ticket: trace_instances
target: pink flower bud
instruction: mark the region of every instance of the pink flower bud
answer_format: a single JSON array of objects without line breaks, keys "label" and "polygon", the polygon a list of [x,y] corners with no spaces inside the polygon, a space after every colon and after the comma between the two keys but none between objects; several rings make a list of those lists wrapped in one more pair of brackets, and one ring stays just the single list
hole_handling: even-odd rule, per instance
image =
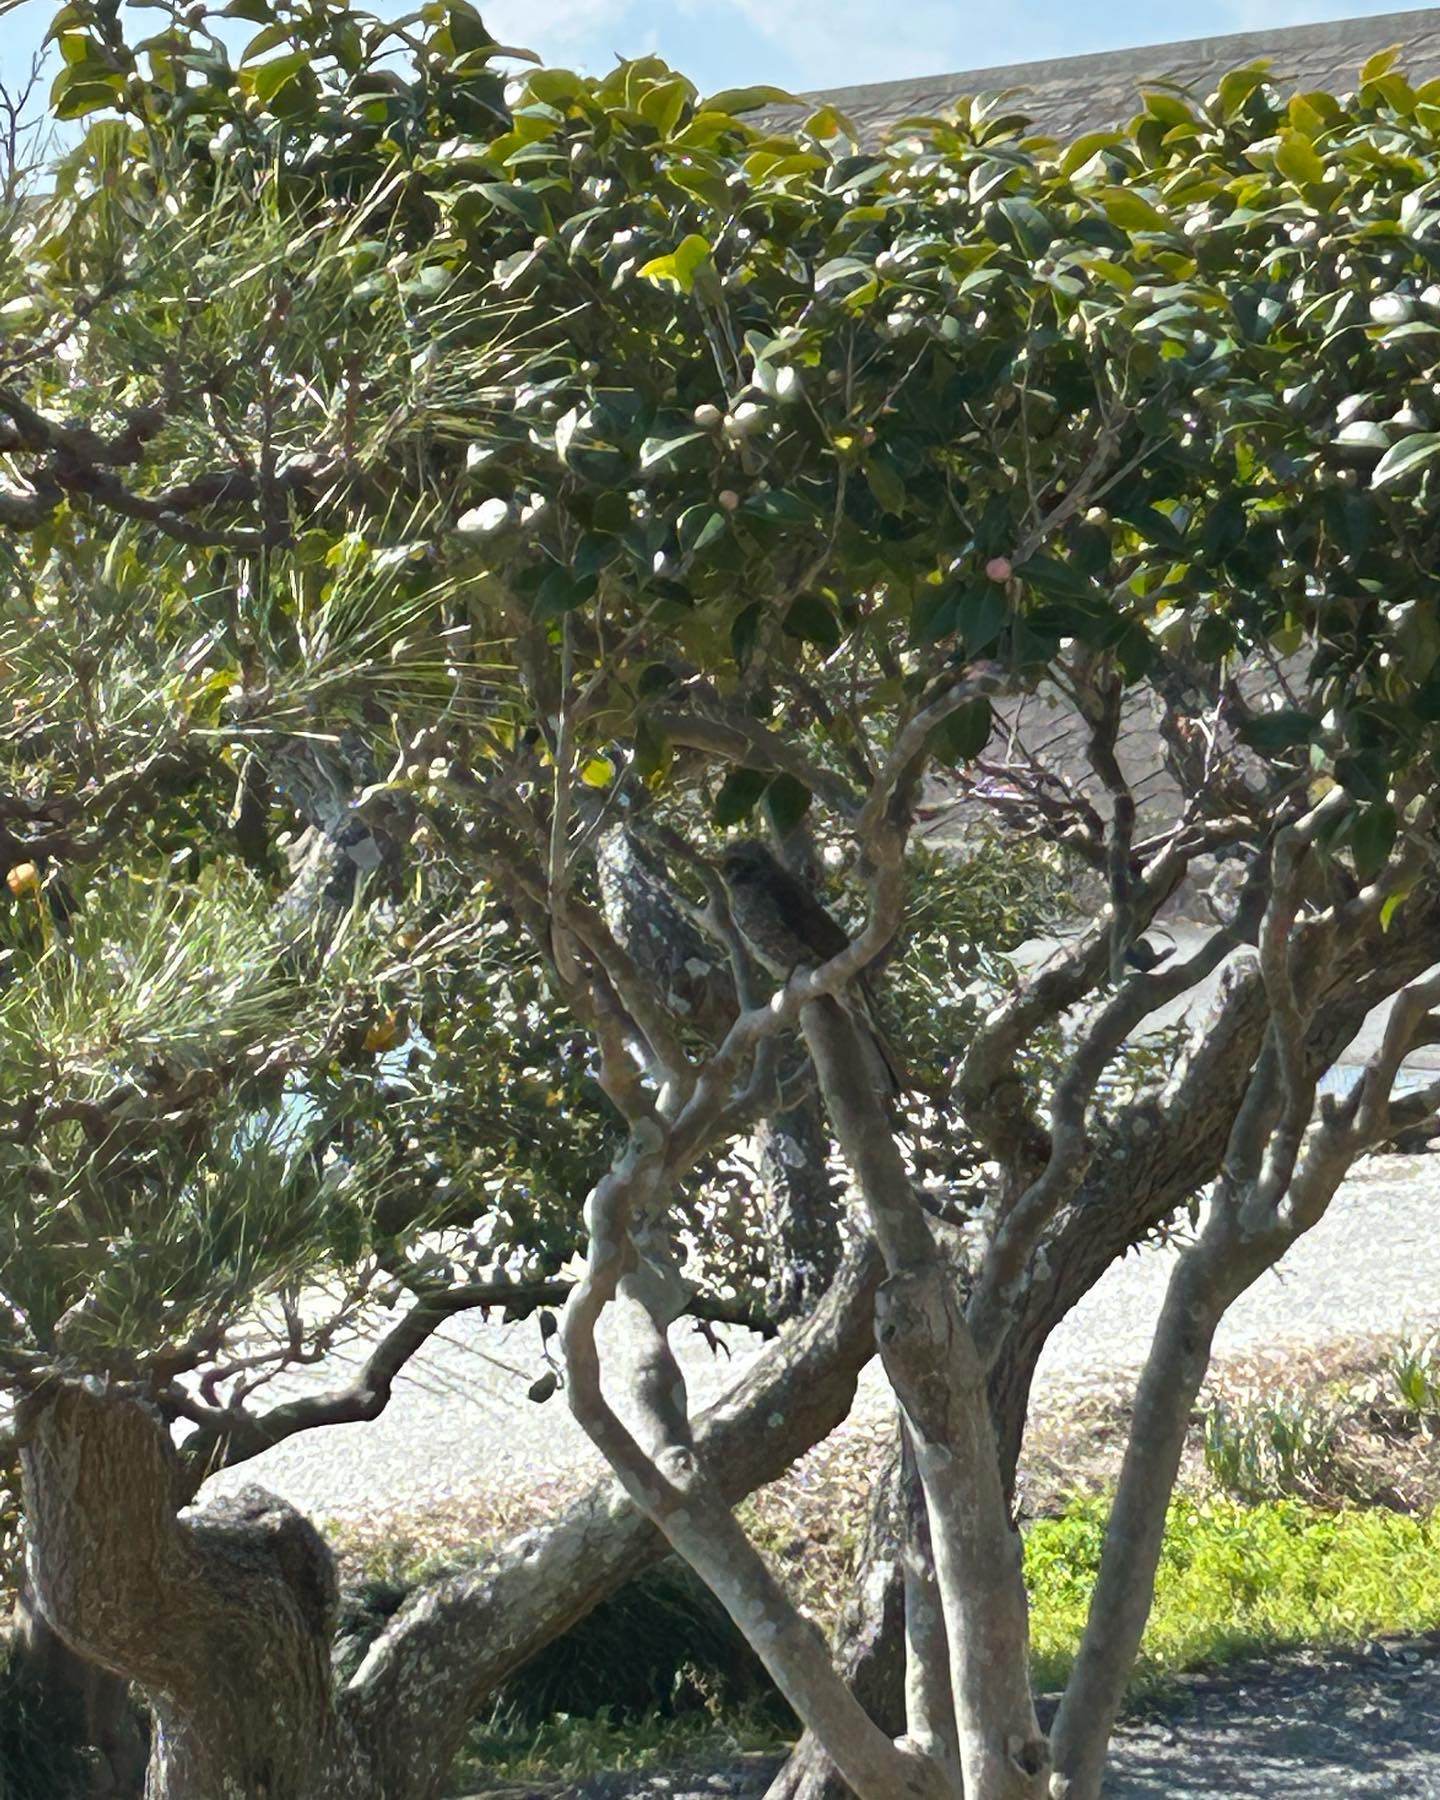
[{"label": "pink flower bud", "polygon": [[989,559],[985,566],[985,573],[988,578],[997,583],[1009,582],[1013,574],[1012,562],[1006,556],[996,556]]},{"label": "pink flower bud", "polygon": [[728,511],[734,511],[740,504],[740,496],[734,490],[723,490],[717,496],[720,506]]}]

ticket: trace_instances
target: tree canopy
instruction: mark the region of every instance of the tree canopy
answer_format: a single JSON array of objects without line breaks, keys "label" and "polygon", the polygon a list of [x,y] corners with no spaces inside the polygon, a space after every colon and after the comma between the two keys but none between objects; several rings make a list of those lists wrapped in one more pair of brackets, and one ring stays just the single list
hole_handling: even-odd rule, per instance
[{"label": "tree canopy", "polygon": [[[984,1798],[1040,1795],[1050,1767],[1089,1796],[1142,1619],[1182,1417],[1223,1307],[1322,1215],[1350,1163],[1435,1098],[1391,1099],[1404,1057],[1432,1029],[1440,631],[1432,560],[1440,441],[1440,90],[1373,58],[1352,97],[1282,95],[1259,63],[1202,97],[1157,88],[1130,125],[1057,145],[1004,96],[978,97],[864,143],[841,114],[766,87],[707,96],[653,57],[586,78],[498,45],[465,3],[384,21],[322,4],[183,6],[138,44],[110,0],[74,0],[57,14],[53,115],[81,134],[11,212],[0,261],[4,916],[0,1367],[16,1394],[36,1540],[52,1547],[126,1509],[103,1478],[65,1490],[67,1457],[165,1465],[150,1407],[182,1440],[174,1494],[297,1429],[377,1412],[397,1371],[442,1321],[468,1305],[565,1306],[566,1392],[638,1511],[710,1581],[858,1792],[941,1794],[948,1760]],[[767,1365],[782,1388],[812,1353],[841,1388],[874,1319],[907,1423],[934,1548],[923,1680],[902,1740],[869,1722],[733,1523],[729,1504],[805,1434],[711,1467],[697,1450],[666,1334],[681,1312],[760,1324],[751,1133],[823,1102],[810,1162],[846,1164],[848,1264],[812,1321]],[[1047,1332],[1116,1255],[1206,1197],[1209,1223],[1183,1257],[1142,1395],[1085,1653],[1052,1740],[1038,1733],[1024,1667],[1024,1600],[1006,1498],[1032,1370]],[[455,1745],[418,1697],[440,1607],[478,1631],[478,1594],[418,1600],[337,1699],[293,1642],[317,1721],[285,1792],[429,1794]],[[763,834],[845,923],[846,949],[772,979],[737,920],[717,859],[731,830]],[[73,1646],[165,1693],[176,1676],[96,1570],[41,1548],[41,1604]],[[241,1697],[212,1732],[213,1695],[172,1707],[173,1797],[230,1779],[261,1730]],[[1027,936],[1067,879],[1088,881],[1094,923],[1028,979],[970,949]],[[268,1405],[264,1382],[361,1323],[377,1335],[358,1381],[311,1404]],[[593,1325],[617,1298],[640,1313],[650,1361],[622,1419],[602,1390]],[[869,1091],[852,993],[864,977],[909,1040],[901,1096]],[[1133,1035],[1247,944],[1208,1026],[1146,1058]],[[1322,1106],[1317,1086],[1369,1007],[1401,991],[1384,1044],[1347,1100]],[[1216,877],[1202,947],[1160,966],[1142,936],[1179,890]],[[927,850],[916,827],[955,816],[1007,852],[964,865]],[[1041,696],[1069,723],[1068,761],[1031,740],[1023,708]],[[1149,799],[1123,737],[1140,718],[1169,785]],[[211,1644],[227,1603],[209,1591],[189,1622]],[[284,1522],[265,1527],[297,1564],[319,1554]],[[297,1615],[277,1598],[262,1631],[291,1643]],[[442,1703],[457,1717],[481,1677],[472,1670]],[[235,59],[224,20],[257,28]],[[260,1529],[269,1512],[192,1528]]]}]

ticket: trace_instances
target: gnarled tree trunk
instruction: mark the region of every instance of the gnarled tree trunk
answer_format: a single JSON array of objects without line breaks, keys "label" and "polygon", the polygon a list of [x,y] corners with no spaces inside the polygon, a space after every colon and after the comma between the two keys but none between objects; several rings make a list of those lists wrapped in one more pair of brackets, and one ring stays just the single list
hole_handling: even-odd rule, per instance
[{"label": "gnarled tree trunk", "polygon": [[146,1788],[148,1800],[378,1800],[378,1789],[334,1707],[330,1652],[337,1589],[332,1559],[318,1534],[296,1511],[256,1487],[182,1518],[185,1493],[178,1459],[160,1417],[129,1394],[90,1383],[58,1382],[23,1408],[21,1431],[30,1570],[36,1601],[50,1624],[79,1656],[142,1685],[153,1709],[154,1731]]},{"label": "gnarled tree trunk", "polygon": [[48,1779],[47,1800],[136,1800],[142,1790],[149,1751],[145,1730],[125,1679],[80,1657],[49,1624],[27,1581],[18,1596],[9,1654],[8,1682],[28,1739],[34,1739],[33,1756]]}]

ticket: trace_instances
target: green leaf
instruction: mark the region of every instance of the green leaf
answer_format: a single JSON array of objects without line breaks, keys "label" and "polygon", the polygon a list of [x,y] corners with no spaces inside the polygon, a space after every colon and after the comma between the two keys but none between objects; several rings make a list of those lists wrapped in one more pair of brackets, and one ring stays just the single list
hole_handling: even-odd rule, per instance
[{"label": "green leaf", "polygon": [[1244,542],[1247,528],[1247,519],[1243,499],[1240,494],[1231,491],[1222,495],[1206,514],[1200,533],[1200,543],[1203,554],[1210,562],[1221,562]]},{"label": "green leaf", "polygon": [[1014,568],[1014,575],[1049,600],[1110,608],[1110,596],[1091,579],[1079,570],[1058,559],[1039,555]]},{"label": "green leaf", "polygon": [[1320,722],[1309,714],[1293,709],[1285,709],[1258,715],[1242,727],[1240,735],[1251,747],[1264,754],[1274,754],[1310,743],[1319,734]]},{"label": "green leaf", "polygon": [[1083,523],[1071,528],[1067,538],[1068,562],[1087,577],[1096,577],[1108,573],[1113,558],[1109,534],[1099,525]]},{"label": "green leaf", "polygon": [[241,64],[248,64],[283,44],[292,42],[289,28],[285,23],[272,21],[249,41],[241,55]]},{"label": "green leaf", "polygon": [[956,598],[955,625],[968,655],[981,655],[993,646],[1010,617],[1010,608],[1001,585],[983,578],[970,584]]},{"label": "green leaf", "polygon": [[1281,133],[1275,157],[1276,166],[1283,175],[1298,187],[1304,188],[1320,184],[1324,180],[1325,165],[1308,138],[1298,130],[1286,130]]},{"label": "green leaf", "polygon": [[760,603],[754,603],[742,609],[737,615],[731,626],[730,643],[733,657],[738,667],[742,670],[748,665],[757,640],[764,609]]},{"label": "green leaf", "polygon": [[636,723],[634,737],[635,766],[642,779],[653,787],[662,780],[673,758],[673,748],[669,738],[643,713]]},{"label": "green leaf", "polygon": [[866,479],[877,503],[888,515],[897,516],[903,512],[906,500],[906,489],[903,480],[890,462],[882,456],[872,456],[865,465]]},{"label": "green leaf", "polygon": [[243,70],[240,79],[261,101],[267,103],[273,100],[282,88],[309,70],[311,61],[310,52],[297,50]]},{"label": "green leaf", "polygon": [[1379,918],[1382,931],[1387,933],[1397,912],[1414,889],[1414,882],[1404,884],[1386,897],[1381,907]]},{"label": "green leaf", "polygon": [[744,503],[742,510],[744,515],[777,523],[813,525],[817,516],[813,505],[799,496],[785,491],[773,490],[750,496]]},{"label": "green leaf", "polygon": [[1383,800],[1388,792],[1387,772],[1384,758],[1373,749],[1338,757],[1335,766],[1336,779],[1359,800]]},{"label": "green leaf", "polygon": [[704,549],[724,535],[730,516],[720,507],[703,503],[688,508],[679,516],[676,528],[678,541],[682,552],[688,556]]},{"label": "green leaf", "polygon": [[1138,681],[1146,674],[1154,662],[1156,647],[1148,632],[1138,623],[1131,621],[1124,624],[1114,644],[1115,656],[1127,681]]},{"label": "green leaf", "polygon": [[550,231],[551,223],[545,204],[539,192],[521,182],[496,182],[480,183],[469,192],[478,193],[494,207],[518,217],[530,230],[538,234]]},{"label": "green leaf", "polygon": [[1387,801],[1377,801],[1362,807],[1355,816],[1349,836],[1357,873],[1362,881],[1369,882],[1384,868],[1396,839],[1398,824],[1395,807]]},{"label": "green leaf", "polygon": [[1217,90],[1221,117],[1227,121],[1232,120],[1251,96],[1268,79],[1268,64],[1262,63],[1228,72],[1220,79]]},{"label": "green leaf", "polygon": [[951,765],[967,762],[981,754],[989,740],[993,723],[992,702],[982,697],[966,703],[950,714],[931,734],[930,751],[941,761]]},{"label": "green leaf", "polygon": [[783,629],[789,635],[803,641],[815,644],[827,651],[834,650],[842,640],[843,628],[833,609],[820,597],[813,595],[802,595],[791,604],[783,622]]},{"label": "green leaf", "polygon": [[1099,192],[1094,196],[1111,222],[1127,232],[1169,232],[1172,228],[1171,221],[1150,201],[1133,189],[1112,188]]},{"label": "green leaf", "polygon": [[912,604],[910,616],[910,636],[912,643],[923,645],[933,643],[953,633],[958,627],[958,592],[952,583],[941,585],[925,585],[918,591]]},{"label": "green leaf", "polygon": [[686,79],[678,77],[670,81],[658,83],[641,98],[638,110],[642,117],[656,128],[662,138],[668,137],[678,123],[687,103],[693,99],[695,90]]},{"label": "green leaf", "polygon": [[676,463],[688,449],[700,443],[709,441],[711,433],[696,430],[672,436],[653,436],[644,440],[639,450],[639,465],[642,471],[649,472],[668,468]]},{"label": "green leaf", "polygon": [[764,772],[739,766],[728,773],[720,786],[712,806],[712,819],[717,826],[726,827],[740,823],[748,817],[769,785],[770,776]]},{"label": "green leaf", "polygon": [[559,67],[537,69],[525,78],[528,95],[546,105],[561,106],[576,98],[583,90],[583,81],[574,71]]},{"label": "green leaf", "polygon": [[805,122],[802,128],[806,134],[817,139],[826,140],[843,135],[853,143],[858,142],[859,134],[857,127],[848,116],[832,106],[827,104],[816,110]]},{"label": "green leaf", "polygon": [[740,115],[772,106],[799,106],[804,104],[798,96],[778,87],[766,85],[756,85],[722,90],[701,101],[698,111]]},{"label": "green leaf", "polygon": [[1440,433],[1426,432],[1407,435],[1387,449],[1374,469],[1371,480],[1374,488],[1393,484],[1422,469],[1440,453]]},{"label": "green leaf", "polygon": [[692,293],[698,273],[710,257],[711,249],[709,241],[701,235],[692,233],[686,236],[674,251],[650,260],[636,271],[640,277],[658,285],[673,285],[686,294]]},{"label": "green leaf", "polygon": [[1124,134],[1118,131],[1095,131],[1081,135],[1070,144],[1060,159],[1058,167],[1062,176],[1069,178],[1102,151],[1124,142]]},{"label": "green leaf", "polygon": [[1381,50],[1371,55],[1362,66],[1360,73],[1360,80],[1363,85],[1377,80],[1389,73],[1399,57],[1402,47],[1397,44]]},{"label": "green leaf", "polygon": [[581,606],[593,596],[596,586],[595,576],[577,575],[568,568],[557,566],[547,572],[537,586],[531,606],[534,615],[540,622],[554,619]]},{"label": "green leaf", "polygon": [[1168,126],[1194,124],[1196,120],[1194,113],[1180,96],[1162,91],[1142,91],[1141,97],[1148,114]]},{"label": "green leaf", "polygon": [[1010,225],[1018,246],[1025,255],[1033,259],[1042,256],[1054,238],[1054,230],[1044,212],[1030,201],[1017,197],[1005,197],[998,202],[999,210]]},{"label": "green leaf", "polygon": [[72,71],[64,70],[57,78],[52,88],[51,111],[57,120],[77,119],[117,105],[123,85],[122,78],[117,76],[112,80],[96,81],[90,80],[72,81]]},{"label": "green leaf", "polygon": [[1229,620],[1219,613],[1210,613],[1202,619],[1195,632],[1195,651],[1203,662],[1211,663],[1219,661],[1233,650],[1236,642],[1234,630]]},{"label": "green leaf", "polygon": [[765,791],[764,800],[765,809],[777,833],[783,838],[798,825],[810,805],[812,796],[809,788],[796,778],[787,774],[782,774],[773,778]]},{"label": "green leaf", "polygon": [[622,549],[620,541],[612,535],[601,533],[586,533],[579,540],[571,558],[571,566],[574,573],[581,577],[596,576],[618,558]]}]

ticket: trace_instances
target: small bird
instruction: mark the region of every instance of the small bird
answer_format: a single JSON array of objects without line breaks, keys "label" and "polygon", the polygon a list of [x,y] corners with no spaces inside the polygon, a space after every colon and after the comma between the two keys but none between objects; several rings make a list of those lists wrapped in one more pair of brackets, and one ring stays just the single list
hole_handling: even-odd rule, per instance
[{"label": "small bird", "polygon": [[721,857],[721,872],[728,891],[734,923],[766,970],[783,981],[799,968],[820,966],[842,952],[850,941],[846,932],[800,881],[784,868],[762,843],[744,839],[727,846]]},{"label": "small bird", "polygon": [[1172,943],[1160,949],[1147,937],[1139,937],[1123,951],[1123,960],[1130,967],[1142,973],[1147,973],[1158,967],[1174,954],[1176,946]]},{"label": "small bird", "polygon": [[[849,935],[797,878],[784,868],[764,845],[754,840],[740,840],[726,847],[719,862],[735,926],[766,970],[783,982],[799,969],[817,967],[841,953],[850,943]],[[899,1068],[873,1018],[873,999],[863,974],[856,984],[864,1033],[873,1044],[890,1088],[897,1094],[904,1090]]]}]

